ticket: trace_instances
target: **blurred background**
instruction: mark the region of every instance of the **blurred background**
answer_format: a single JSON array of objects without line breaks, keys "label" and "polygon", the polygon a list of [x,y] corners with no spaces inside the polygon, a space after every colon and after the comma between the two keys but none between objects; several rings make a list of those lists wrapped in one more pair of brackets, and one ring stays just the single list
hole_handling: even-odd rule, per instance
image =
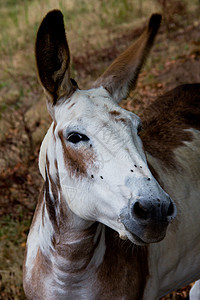
[{"label": "blurred background", "polygon": [[[179,84],[186,83],[200,82],[200,0],[192,0],[72,0],[0,0],[0,7],[0,299],[25,299],[22,287],[22,265],[27,235],[42,182],[38,167],[38,156],[40,144],[51,122],[46,109],[45,98],[37,79],[34,54],[34,46],[36,33],[41,20],[48,11],[55,8],[61,9],[64,14],[69,45],[71,53],[71,73],[81,88],[88,88],[93,80],[98,77],[120,52],[127,48],[130,43],[140,35],[145,27],[151,14],[155,12],[161,12],[163,16],[163,22],[150,56],[140,75],[137,86],[128,99],[121,102],[123,107],[141,115],[144,108],[155,99],[155,97]],[[190,286],[166,296],[162,299],[184,299],[188,297]]]}]

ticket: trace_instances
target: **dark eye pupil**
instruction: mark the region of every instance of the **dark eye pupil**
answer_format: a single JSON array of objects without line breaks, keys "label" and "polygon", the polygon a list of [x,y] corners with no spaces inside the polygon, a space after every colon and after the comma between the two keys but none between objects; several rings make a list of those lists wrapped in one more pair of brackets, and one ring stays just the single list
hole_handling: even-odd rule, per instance
[{"label": "dark eye pupil", "polygon": [[73,132],[69,134],[67,140],[72,143],[75,144],[80,143],[78,142],[85,141],[85,142],[89,141],[89,139],[86,135],[75,132]]}]

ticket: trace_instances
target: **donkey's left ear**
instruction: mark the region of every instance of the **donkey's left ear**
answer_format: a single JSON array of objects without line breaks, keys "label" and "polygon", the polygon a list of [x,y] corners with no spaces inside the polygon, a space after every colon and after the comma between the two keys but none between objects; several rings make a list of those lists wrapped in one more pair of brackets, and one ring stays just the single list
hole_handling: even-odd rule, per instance
[{"label": "donkey's left ear", "polygon": [[138,76],[147,56],[149,53],[158,30],[160,25],[161,19],[161,14],[153,14],[150,19],[147,28],[137,41],[134,43],[115,60],[102,75],[94,82],[93,87],[97,87],[102,86],[109,92],[114,100],[118,103],[122,100],[126,98],[131,90],[135,87],[137,80]]},{"label": "donkey's left ear", "polygon": [[62,13],[58,10],[54,10],[49,12],[43,20],[39,28],[37,35],[35,52],[37,65],[40,81],[46,92],[49,100],[55,105],[58,99],[64,95],[69,96],[74,92],[75,88],[70,79],[70,56],[68,44],[66,38],[63,17]]}]

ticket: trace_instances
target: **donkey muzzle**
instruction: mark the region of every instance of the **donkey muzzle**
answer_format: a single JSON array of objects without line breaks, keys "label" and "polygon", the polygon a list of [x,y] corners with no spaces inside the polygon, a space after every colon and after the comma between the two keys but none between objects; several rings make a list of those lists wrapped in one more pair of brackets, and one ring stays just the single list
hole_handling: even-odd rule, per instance
[{"label": "donkey muzzle", "polygon": [[120,216],[120,220],[126,229],[133,237],[136,242],[147,244],[161,241],[165,237],[167,228],[169,223],[175,218],[176,214],[176,207],[174,203],[170,197],[166,194],[163,199],[158,198],[154,199],[147,197],[142,196],[138,196],[135,201],[130,200],[129,206],[122,209]]}]

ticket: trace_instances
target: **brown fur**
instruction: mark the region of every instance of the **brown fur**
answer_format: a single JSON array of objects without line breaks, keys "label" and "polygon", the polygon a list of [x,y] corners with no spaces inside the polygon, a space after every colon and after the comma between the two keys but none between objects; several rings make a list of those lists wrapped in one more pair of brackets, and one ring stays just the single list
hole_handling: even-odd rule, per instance
[{"label": "brown fur", "polygon": [[108,113],[113,116],[119,116],[120,114],[121,113],[115,110]]},{"label": "brown fur", "polygon": [[145,285],[149,274],[148,265],[148,247],[139,247],[135,246],[128,241],[124,242],[125,241],[120,240],[118,234],[111,229],[106,226],[106,251],[102,265],[99,267],[98,276],[101,291],[97,299],[138,299],[142,299],[143,294]]},{"label": "brown fur", "polygon": [[39,215],[40,210],[43,209],[44,202],[43,202],[44,186],[42,186],[38,199],[37,205],[35,211],[32,221],[31,225],[30,230],[34,227],[36,221],[37,215],[38,213]]},{"label": "brown fur", "polygon": [[75,104],[76,103],[72,103],[69,107],[68,109],[71,109]]},{"label": "brown fur", "polygon": [[[72,274],[77,274],[77,273],[85,271],[92,257],[95,250],[99,243],[99,238],[94,244],[93,238],[97,228],[98,223],[94,223],[91,227],[81,231],[72,230],[69,225],[70,221],[70,213],[68,208],[68,213],[62,221],[63,223],[61,224],[59,242],[55,247],[56,252],[57,254],[67,258],[67,261],[70,261],[70,267],[67,271]],[[74,241],[74,245],[73,243],[68,244],[68,241]],[[76,240],[80,240],[77,247]],[[68,223],[65,221],[68,220]]]},{"label": "brown fur", "polygon": [[156,100],[144,111],[142,119],[143,121],[143,130],[140,135],[146,152],[148,152],[153,156],[159,159],[165,166],[176,168],[177,164],[174,159],[173,151],[182,145],[184,141],[192,141],[193,135],[189,132],[185,131],[185,129],[194,128],[200,130],[200,84],[186,84],[178,87],[160,97]]},{"label": "brown fur", "polygon": [[[47,154],[46,157],[46,180],[44,183],[45,199],[45,203],[46,207],[50,220],[52,223],[54,227],[55,232],[58,232],[58,225],[56,215],[56,211],[58,207],[58,204],[56,200],[58,199],[58,188],[52,179],[49,170],[49,162]],[[51,185],[51,190],[50,192],[49,182]]]},{"label": "brown fur", "polygon": [[[42,280],[38,280],[38,278],[42,279],[45,275],[48,276],[48,275],[51,270],[51,262],[48,258],[43,255],[40,249],[38,249],[37,255],[35,259],[35,263],[32,272],[32,284],[35,284],[36,291],[40,290],[42,295],[41,299],[45,299],[45,293],[44,286]],[[35,296],[33,295],[32,299],[35,299]]]},{"label": "brown fur", "polygon": [[89,176],[88,175],[88,169],[92,166],[94,166],[95,159],[95,155],[93,150],[92,148],[88,148],[84,150],[75,150],[71,147],[66,145],[65,139],[62,131],[59,131],[58,134],[60,138],[63,148],[64,154],[64,158],[66,165],[68,172],[69,170],[70,176],[83,177]]},{"label": "brown fur", "polygon": [[127,124],[127,120],[124,118],[116,118],[115,121],[117,122],[121,122],[125,124],[126,126]]},{"label": "brown fur", "polygon": [[110,112],[109,113],[115,121],[116,122],[121,122],[125,124],[126,126],[127,124],[127,120],[126,119],[121,117],[121,118],[118,117],[122,114],[121,113],[115,110]]},{"label": "brown fur", "polygon": [[49,259],[43,255],[39,248],[38,249],[37,254],[36,256],[34,265],[32,271],[31,282],[27,281],[25,278],[25,265],[24,268],[24,272],[23,270],[24,278],[23,282],[24,284],[24,288],[28,297],[28,299],[38,299],[38,292],[39,290],[40,299],[46,299],[44,287],[42,278],[43,278],[48,275],[51,269],[51,263]]}]

